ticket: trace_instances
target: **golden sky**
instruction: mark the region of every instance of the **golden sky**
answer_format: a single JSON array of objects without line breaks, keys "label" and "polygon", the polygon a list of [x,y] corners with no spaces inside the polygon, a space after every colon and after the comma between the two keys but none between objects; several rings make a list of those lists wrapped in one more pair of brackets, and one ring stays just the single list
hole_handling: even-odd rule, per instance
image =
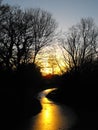
[{"label": "golden sky", "polygon": [[43,76],[49,75],[49,74],[53,75],[57,74],[59,75],[63,73],[63,72],[67,70],[65,70],[66,67],[64,61],[64,59],[62,55],[62,52],[58,45],[54,44],[56,45],[52,46],[46,47],[41,51],[40,52],[37,56],[36,61],[37,65],[40,66],[41,69],[40,70]]}]

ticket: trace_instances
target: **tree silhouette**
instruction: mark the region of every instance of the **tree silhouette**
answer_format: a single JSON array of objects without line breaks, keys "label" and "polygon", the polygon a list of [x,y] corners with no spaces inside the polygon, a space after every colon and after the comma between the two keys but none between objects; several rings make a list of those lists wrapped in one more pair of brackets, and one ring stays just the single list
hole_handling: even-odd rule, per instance
[{"label": "tree silhouette", "polygon": [[[82,18],[79,24],[77,24],[71,28],[70,27],[69,32],[66,38],[67,39],[62,39],[61,41],[63,49],[62,49],[64,57],[65,57],[65,61],[69,66],[70,69],[73,68],[76,70],[78,67],[88,62],[90,62],[94,60],[96,58],[97,54],[97,49],[98,39],[97,41],[98,35],[98,28],[96,27],[92,18]],[[66,51],[66,53],[63,52]]]},{"label": "tree silhouette", "polygon": [[35,61],[36,56],[40,49],[47,45],[48,42],[49,44],[52,40],[54,36],[55,28],[56,30],[57,25],[56,21],[53,19],[51,14],[46,11],[42,10],[38,8],[36,9],[28,10],[28,14],[29,12],[32,16],[33,24],[32,28],[33,30],[32,34],[33,32],[33,41],[34,55],[33,59],[34,61],[32,62],[36,62]]},{"label": "tree silhouette", "polygon": [[40,50],[41,48],[45,46],[50,42],[51,42],[54,35],[55,30],[57,26],[56,21],[53,19],[51,14],[39,8],[37,9],[29,9],[24,11],[19,8],[21,7],[12,7],[8,5],[2,5],[1,3],[0,8],[0,64],[6,68],[17,68],[23,63],[30,63],[33,59],[33,64],[35,61],[35,59],[37,54]]}]

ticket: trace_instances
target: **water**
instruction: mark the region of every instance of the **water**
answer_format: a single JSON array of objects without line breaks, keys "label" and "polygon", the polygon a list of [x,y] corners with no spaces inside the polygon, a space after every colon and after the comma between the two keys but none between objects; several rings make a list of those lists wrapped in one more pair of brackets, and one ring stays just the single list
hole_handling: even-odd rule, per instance
[{"label": "water", "polygon": [[63,105],[57,104],[54,102],[46,98],[46,95],[50,92],[54,90],[56,88],[51,88],[53,89],[48,89],[43,91],[38,94],[38,98],[40,101],[42,105],[42,111],[38,114],[30,119],[29,123],[28,123],[24,126],[23,130],[68,130],[68,128],[72,127],[72,126],[75,122],[76,118],[74,112],[69,108]]}]

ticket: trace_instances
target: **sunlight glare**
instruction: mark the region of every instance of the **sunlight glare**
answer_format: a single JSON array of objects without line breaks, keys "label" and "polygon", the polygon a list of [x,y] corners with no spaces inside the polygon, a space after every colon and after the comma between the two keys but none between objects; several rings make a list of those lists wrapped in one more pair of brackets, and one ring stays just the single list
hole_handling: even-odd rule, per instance
[{"label": "sunlight glare", "polygon": [[62,73],[62,72],[66,71],[66,65],[64,61],[64,56],[63,58],[62,52],[59,46],[55,45],[55,48],[51,48],[50,46],[50,51],[48,46],[48,48],[44,48],[46,49],[42,51],[45,53],[40,53],[37,57],[36,62],[37,64],[40,68],[40,72],[41,72],[43,76],[52,75],[61,75]]}]

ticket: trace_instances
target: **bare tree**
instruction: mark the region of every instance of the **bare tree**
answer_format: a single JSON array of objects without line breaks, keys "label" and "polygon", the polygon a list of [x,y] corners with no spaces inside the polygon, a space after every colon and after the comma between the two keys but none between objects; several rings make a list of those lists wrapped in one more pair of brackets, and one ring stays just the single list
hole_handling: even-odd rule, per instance
[{"label": "bare tree", "polygon": [[37,54],[40,50],[40,49],[44,47],[53,40],[54,34],[56,33],[54,33],[57,26],[57,24],[55,20],[56,19],[53,19],[51,14],[46,11],[42,10],[39,8],[35,9],[32,9],[27,11],[27,14],[28,12],[30,16],[31,14],[32,20],[32,31],[33,43],[34,55],[33,59],[34,58],[33,62],[35,62],[35,59]]},{"label": "bare tree", "polygon": [[55,30],[57,25],[55,20],[53,19],[51,14],[43,10],[39,9],[32,9],[26,10],[24,11],[19,8],[21,7],[12,7],[8,5],[0,5],[0,46],[0,62],[1,62],[5,63],[3,65],[8,68],[17,67],[22,63],[27,63],[31,62],[33,56],[33,62],[35,62],[35,59],[37,54],[40,50],[43,47],[47,45],[47,43],[51,42],[54,35]]},{"label": "bare tree", "polygon": [[[66,38],[61,40],[63,49],[63,53],[65,58],[65,62],[67,62],[68,63],[70,68],[74,68],[77,69],[78,67],[86,62],[90,62],[94,59],[96,54],[97,54],[98,35],[98,28],[96,27],[92,18],[82,18],[79,24],[78,24],[74,26],[71,27],[73,28],[70,28],[69,32]],[[64,50],[66,51],[66,55],[65,56]]]},{"label": "bare tree", "polygon": [[8,15],[8,13],[10,9],[11,8],[7,5],[1,5],[0,8],[0,62],[7,67],[9,67],[9,61],[12,56],[12,46],[14,45],[9,44],[10,38],[7,36],[10,35],[10,31],[8,31],[8,27],[7,23],[8,25],[8,20],[6,19]]}]

